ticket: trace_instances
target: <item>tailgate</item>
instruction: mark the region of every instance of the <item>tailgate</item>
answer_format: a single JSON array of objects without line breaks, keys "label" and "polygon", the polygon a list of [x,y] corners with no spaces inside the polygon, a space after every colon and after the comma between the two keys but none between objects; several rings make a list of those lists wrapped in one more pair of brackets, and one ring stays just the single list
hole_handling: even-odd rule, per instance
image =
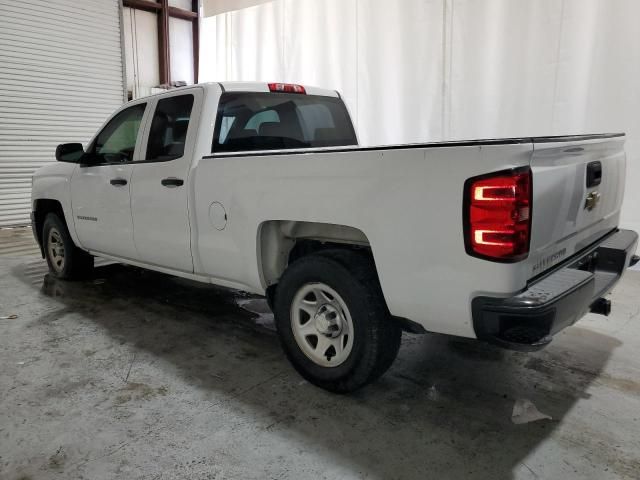
[{"label": "tailgate", "polygon": [[625,134],[611,134],[574,137],[546,137],[533,139],[534,148],[531,160],[533,192],[530,254],[527,260],[530,270],[530,278],[565,260],[575,253],[588,246],[618,226],[620,212],[624,191],[625,161],[624,144]]}]

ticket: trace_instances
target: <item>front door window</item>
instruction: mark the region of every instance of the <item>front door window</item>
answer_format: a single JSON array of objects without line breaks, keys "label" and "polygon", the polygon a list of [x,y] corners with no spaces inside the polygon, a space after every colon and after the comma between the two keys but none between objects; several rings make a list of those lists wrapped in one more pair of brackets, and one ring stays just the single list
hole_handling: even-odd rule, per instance
[{"label": "front door window", "polygon": [[132,106],[120,112],[114,117],[109,122],[98,135],[90,151],[95,159],[95,163],[116,163],[129,162],[133,161],[133,157],[138,134],[146,105],[145,103]]}]

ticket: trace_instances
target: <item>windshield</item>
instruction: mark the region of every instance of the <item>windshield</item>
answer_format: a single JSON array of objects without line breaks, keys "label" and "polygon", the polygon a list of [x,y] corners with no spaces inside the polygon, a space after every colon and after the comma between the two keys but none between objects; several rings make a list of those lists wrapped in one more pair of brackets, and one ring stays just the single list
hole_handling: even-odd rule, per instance
[{"label": "windshield", "polygon": [[238,92],[223,94],[220,99],[213,143],[213,152],[227,152],[356,145],[357,139],[347,110],[341,99],[333,97],[310,95],[283,93]]}]

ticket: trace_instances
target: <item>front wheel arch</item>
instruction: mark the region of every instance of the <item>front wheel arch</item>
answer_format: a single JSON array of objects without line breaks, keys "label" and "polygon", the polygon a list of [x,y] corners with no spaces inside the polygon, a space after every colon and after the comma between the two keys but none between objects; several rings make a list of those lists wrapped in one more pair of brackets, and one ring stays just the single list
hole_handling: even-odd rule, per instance
[{"label": "front wheel arch", "polygon": [[45,258],[43,231],[46,216],[50,213],[55,213],[68,227],[68,223],[65,217],[62,205],[58,200],[52,199],[38,199],[34,202],[33,221],[32,230],[40,248],[42,258]]},{"label": "front wheel arch", "polygon": [[94,263],[94,257],[77,247],[74,243],[69,233],[66,223],[59,217],[57,213],[49,212],[45,217],[42,228],[42,248],[49,267],[50,273],[57,278],[67,280],[82,279],[87,277],[93,269]]}]

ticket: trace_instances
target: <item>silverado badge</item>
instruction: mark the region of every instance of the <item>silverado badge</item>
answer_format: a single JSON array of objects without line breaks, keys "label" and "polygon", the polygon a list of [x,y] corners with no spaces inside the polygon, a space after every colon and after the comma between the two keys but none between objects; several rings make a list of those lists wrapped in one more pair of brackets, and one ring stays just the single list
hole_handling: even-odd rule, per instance
[{"label": "silverado badge", "polygon": [[598,203],[600,199],[601,195],[596,191],[589,193],[586,198],[584,208],[590,211],[593,210]]}]

